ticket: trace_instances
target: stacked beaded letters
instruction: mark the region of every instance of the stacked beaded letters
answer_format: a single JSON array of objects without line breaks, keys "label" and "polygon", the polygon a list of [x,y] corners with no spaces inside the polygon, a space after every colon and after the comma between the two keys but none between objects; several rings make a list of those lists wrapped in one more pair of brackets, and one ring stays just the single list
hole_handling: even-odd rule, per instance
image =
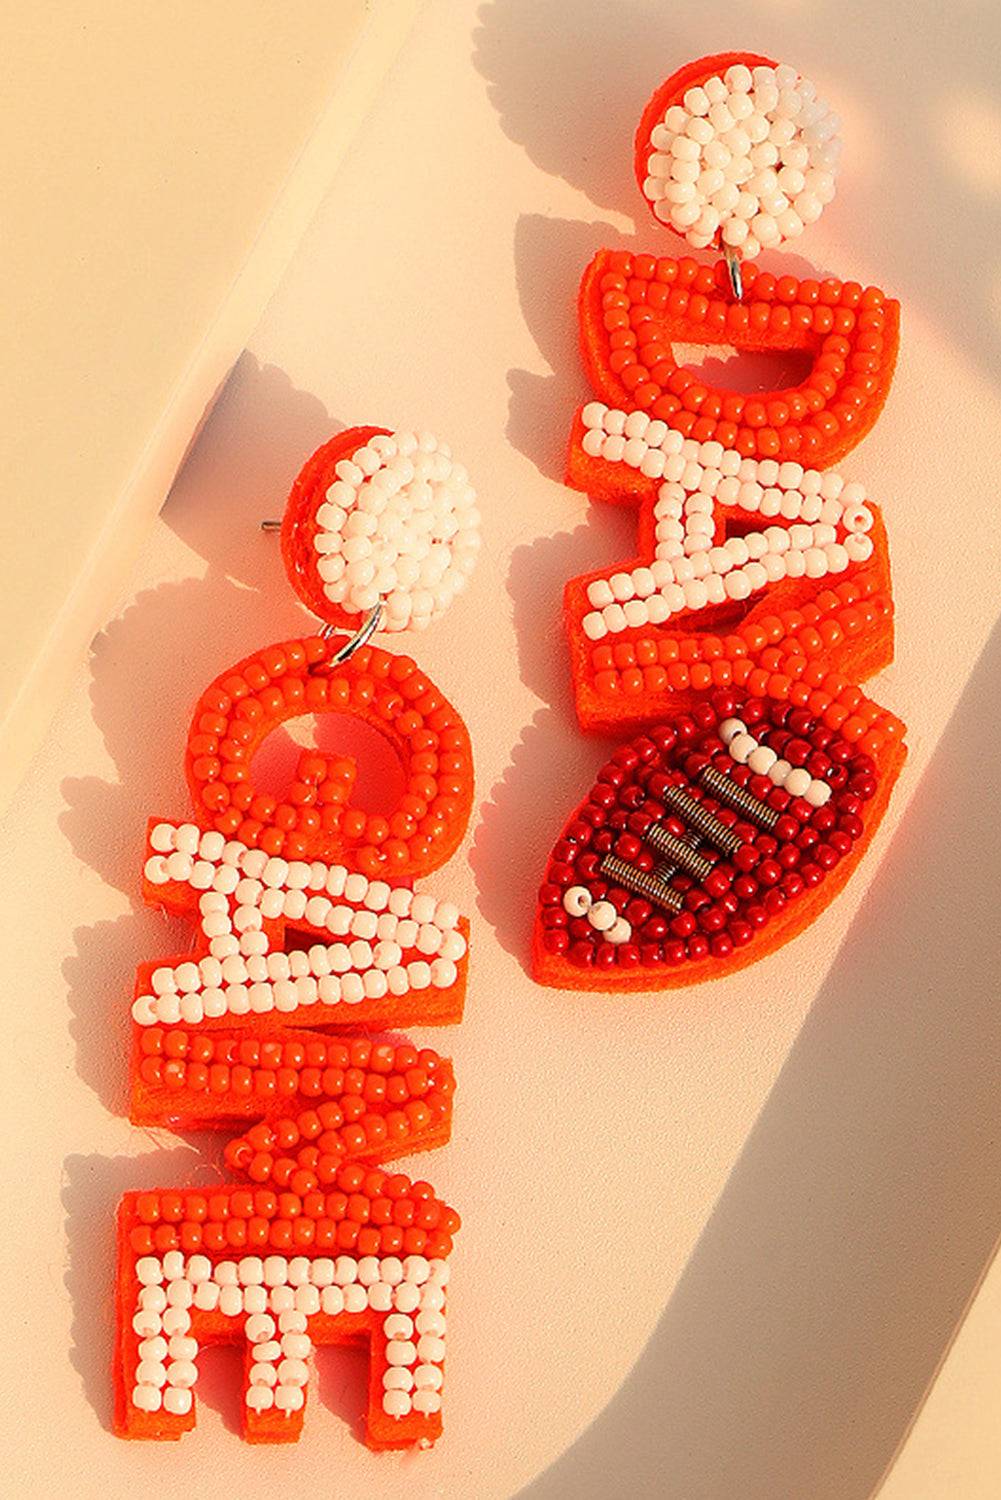
[{"label": "stacked beaded letters", "polygon": [[[367,1343],[371,1354],[366,1439],[375,1448],[429,1445],[440,1433],[449,1256],[460,1219],[428,1185],[380,1164],[448,1141],[454,1082],[451,1064],[433,1049],[369,1037],[410,1023],[449,1024],[461,1019],[468,964],[468,924],[453,904],[420,891],[413,882],[446,862],[462,839],[473,799],[472,762],[467,730],[457,712],[412,660],[367,643],[373,627],[421,627],[439,616],[467,579],[478,547],[478,512],[466,473],[432,436],[367,428],[343,433],[312,455],[295,483],[283,527],[283,554],[296,592],[327,622],[324,633],[262,649],[219,676],[198,700],[188,740],[186,772],[196,811],[193,820],[151,819],[143,876],[145,900],[193,923],[193,951],[139,965],[133,1002],[132,1117],[137,1123],[229,1130],[225,1162],[238,1181],[214,1188],[129,1193],[120,1206],[115,1428],[129,1438],[176,1438],[193,1424],[198,1348],[235,1341],[244,1348],[244,1431],[249,1441],[292,1441],[301,1430],[312,1347],[330,1343]],[[252,758],[266,737],[287,719],[321,713],[350,713],[381,731],[401,759],[406,787],[395,810],[376,814],[351,805],[355,762],[313,750],[302,752],[293,782],[278,796],[255,787]]]},{"label": "stacked beaded letters", "polygon": [[[592,496],[638,509],[637,557],[570,582],[564,599],[577,713],[584,729],[643,731],[613,754],[553,848],[539,896],[533,947],[533,972],[544,983],[570,988],[653,989],[718,977],[769,953],[805,928],[846,882],[875,832],[904,759],[903,724],[857,686],[892,660],[892,602],[886,534],[880,510],[861,483],[834,468],[872,427],[888,394],[897,351],[900,308],[874,286],[772,274],[740,259],[798,235],[832,197],[840,146],[837,120],[796,70],[750,54],[728,54],[688,64],[656,90],[641,120],[634,151],[637,180],[654,216],[700,250],[718,246],[726,256],[718,264],[600,250],[585,273],[580,290],[581,347],[594,396],[573,420],[567,482]],[[799,385],[761,396],[713,387],[675,357],[678,342],[805,353],[811,368]]]}]

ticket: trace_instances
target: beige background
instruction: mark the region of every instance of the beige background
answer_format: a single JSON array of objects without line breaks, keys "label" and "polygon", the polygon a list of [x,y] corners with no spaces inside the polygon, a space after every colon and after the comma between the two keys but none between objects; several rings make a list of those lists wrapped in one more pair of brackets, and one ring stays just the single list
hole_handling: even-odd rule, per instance
[{"label": "beige background", "polygon": [[[665,1496],[670,1500],[864,1500],[874,1492],[916,1415],[1001,1232],[996,790],[1001,558],[996,517],[999,329],[997,7],[975,5],[890,7],[789,0],[728,5],[446,0],[431,4],[200,440],[2,829],[7,1021],[3,1356],[0,1367],[13,1494],[344,1497]],[[452,1050],[461,1080],[453,1144],[420,1165],[466,1218],[456,1257],[445,1438],[432,1454],[370,1457],[352,1433],[364,1399],[359,1356],[327,1356],[298,1450],[247,1450],[236,1439],[236,1363],[219,1353],[205,1360],[199,1426],[178,1448],[124,1446],[109,1435],[111,1213],[123,1188],[218,1176],[219,1145],[132,1129],[123,1118],[125,1025],[133,964],[170,948],[177,933],[136,901],[144,817],[186,811],[180,754],[190,699],[223,663],[304,626],[258,518],[276,512],[301,458],[340,424],[422,423],[448,437],[480,483],[487,546],[471,591],[417,647],[422,662],[465,712],[478,754],[479,806],[465,851],[434,879],[475,917],[474,969],[466,1022],[436,1041]],[[534,988],[523,969],[535,883],[560,818],[603,754],[574,728],[557,609],[564,578],[630,552],[629,519],[592,506],[558,482],[567,421],[582,394],[572,296],[580,268],[598,245],[667,246],[640,206],[630,167],[631,129],[652,86],[682,60],[737,44],[796,61],[842,109],[848,146],[839,197],[802,245],[813,266],[880,282],[905,302],[903,358],[884,418],[844,468],[869,483],[890,524],[899,616],[898,658],[876,692],[911,723],[912,758],[872,857],[806,939],[730,981],[665,997],[579,998]],[[894,1500],[980,1500],[1001,1488],[996,1437],[1001,1301],[995,1272],[978,1301],[884,1493]]]},{"label": "beige background", "polygon": [[0,343],[6,353],[0,382],[0,477],[8,502],[0,513],[0,548],[8,571],[0,599],[0,736],[0,811],[5,809],[67,688],[72,671],[115,598],[202,419],[258,319],[418,11],[413,0],[258,0],[250,7],[241,0],[166,0],[140,7],[128,0],[57,0],[42,7],[0,0],[0,193],[5,228],[0,238]]}]

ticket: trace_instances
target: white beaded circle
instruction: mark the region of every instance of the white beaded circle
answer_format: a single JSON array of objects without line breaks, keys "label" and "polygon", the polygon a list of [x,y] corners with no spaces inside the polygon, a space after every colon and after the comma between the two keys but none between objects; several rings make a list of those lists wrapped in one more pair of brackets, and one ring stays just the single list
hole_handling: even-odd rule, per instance
[{"label": "white beaded circle", "polygon": [[476,495],[464,467],[453,460],[450,448],[428,433],[400,432],[376,435],[335,467],[336,479],[316,513],[317,531],[313,541],[325,596],[348,613],[366,614],[381,600],[384,608],[380,627],[390,631],[424,627],[440,616],[464,586],[474,567],[480,541]]},{"label": "white beaded circle", "polygon": [[788,65],[748,67],[740,63],[686,91],[681,104],[672,104],[651,132],[643,191],[657,218],[680,233],[693,248],[704,249],[720,241],[748,257],[800,234],[834,196],[836,170],[841,150],[838,118],[816,94],[814,86]]}]

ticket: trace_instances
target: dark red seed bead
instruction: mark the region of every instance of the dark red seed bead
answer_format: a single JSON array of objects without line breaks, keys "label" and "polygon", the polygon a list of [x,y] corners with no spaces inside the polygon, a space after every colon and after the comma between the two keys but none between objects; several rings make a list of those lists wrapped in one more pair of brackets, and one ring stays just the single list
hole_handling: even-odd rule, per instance
[{"label": "dark red seed bead", "polygon": [[754,898],[759,890],[758,882],[749,876],[743,874],[735,880],[732,890],[740,901],[748,901]]},{"label": "dark red seed bead", "polygon": [[868,775],[853,777],[848,785],[851,792],[865,800],[871,799],[876,790],[876,781],[875,777]]},{"label": "dark red seed bead", "polygon": [[680,939],[687,938],[696,931],[696,922],[694,916],[688,911],[681,911],[670,921],[670,929],[674,936]]},{"label": "dark red seed bead", "polygon": [[802,864],[799,873],[807,888],[814,888],[823,880],[824,872],[820,866],[812,861]]},{"label": "dark red seed bead", "polygon": [[703,931],[710,934],[721,931],[726,925],[726,913],[720,905],[710,905],[699,914],[699,924]]},{"label": "dark red seed bead", "polygon": [[851,814],[840,817],[837,826],[838,830],[852,840],[859,838],[863,831],[864,826],[861,818]]},{"label": "dark red seed bead", "polygon": [[793,843],[787,843],[781,846],[776,856],[777,861],[786,870],[794,868],[800,862],[800,851]]},{"label": "dark red seed bead", "polygon": [[701,934],[694,934],[688,941],[686,947],[688,958],[697,961],[703,959],[709,955],[709,941]]},{"label": "dark red seed bead", "polygon": [[664,956],[665,962],[672,965],[676,965],[682,963],[686,956],[686,949],[684,943],[680,941],[673,941],[664,945]]},{"label": "dark red seed bead", "polygon": [[633,927],[641,927],[651,915],[651,907],[650,903],[640,898],[634,897],[628,901],[624,914],[627,919]]},{"label": "dark red seed bead", "polygon": [[811,744],[806,739],[796,737],[790,740],[785,748],[784,757],[794,766],[804,766],[813,752]]},{"label": "dark red seed bead", "polygon": [[769,857],[774,855],[778,848],[778,842],[772,835],[765,833],[761,833],[756,842],[756,846],[760,855],[764,857]]},{"label": "dark red seed bead", "polygon": [[783,873],[781,865],[773,858],[763,860],[758,867],[756,873],[758,881],[764,886],[774,886],[780,879]]},{"label": "dark red seed bead", "polygon": [[543,938],[543,945],[546,951],[557,955],[566,953],[569,946],[569,935],[564,931],[554,929],[546,932]]},{"label": "dark red seed bead", "polygon": [[759,929],[767,923],[768,919],[768,912],[763,904],[753,903],[746,907],[743,914],[745,919],[755,928]]},{"label": "dark red seed bead", "polygon": [[667,936],[670,930],[669,922],[663,914],[658,912],[652,914],[642,927],[641,935],[650,942],[658,943],[663,941]]},{"label": "dark red seed bead", "polygon": [[837,863],[840,857],[835,849],[830,844],[820,843],[814,851],[814,859],[825,871],[833,868]]},{"label": "dark red seed bead", "polygon": [[799,873],[790,870],[783,877],[780,888],[786,897],[791,900],[800,895],[804,888],[804,882]]},{"label": "dark red seed bead", "polygon": [[547,883],[542,886],[539,895],[539,900],[541,905],[545,907],[560,904],[562,897],[560,887],[552,883]]},{"label": "dark red seed bead", "polygon": [[581,820],[589,825],[593,828],[601,827],[605,822],[607,818],[607,814],[604,808],[590,804],[583,809],[581,816]]},{"label": "dark red seed bead", "polygon": [[627,777],[621,767],[610,761],[599,773],[598,780],[614,788],[621,786]]},{"label": "dark red seed bead", "polygon": [[574,942],[569,949],[568,956],[573,963],[579,966],[592,966],[594,962],[594,944],[583,942]]},{"label": "dark red seed bead", "polygon": [[767,776],[761,775],[752,775],[748,788],[752,794],[761,800],[766,800],[773,788],[773,784]]},{"label": "dark red seed bead", "polygon": [[714,727],[717,721],[717,715],[713,705],[709,702],[703,700],[695,704],[691,711],[691,717],[700,729],[706,730]]},{"label": "dark red seed bead", "polygon": [[623,968],[634,968],[639,966],[641,961],[640,949],[637,945],[629,943],[619,944],[615,949],[618,965]]},{"label": "dark red seed bead", "polygon": [[767,708],[765,702],[760,699],[749,699],[739,710],[739,717],[749,726],[759,723],[767,716]]},{"label": "dark red seed bead", "polygon": [[842,856],[850,852],[853,842],[851,836],[845,831],[839,829],[831,832],[828,836],[828,841],[835,850]]},{"label": "dark red seed bead", "polygon": [[704,881],[704,888],[709,895],[715,899],[719,899],[729,890],[733,877],[731,872],[725,867],[716,867]]},{"label": "dark red seed bead", "polygon": [[541,914],[542,923],[544,927],[549,928],[567,927],[569,920],[568,914],[561,908],[545,908]]},{"label": "dark red seed bead", "polygon": [[805,767],[815,779],[823,779],[832,766],[828,757],[818,750],[813,750],[805,762]]},{"label": "dark red seed bead", "polygon": [[776,821],[774,833],[777,838],[784,842],[794,839],[799,832],[799,825],[796,819],[788,814],[784,814]]},{"label": "dark red seed bead", "polygon": [[753,927],[744,919],[736,918],[730,922],[727,930],[732,941],[735,946],[745,946],[753,937]]},{"label": "dark red seed bead", "polygon": [[642,843],[635,835],[628,833],[622,833],[616,842],[615,851],[617,856],[629,862],[635,862],[643,849]]},{"label": "dark red seed bead", "polygon": [[604,969],[610,969],[616,965],[616,946],[607,942],[601,942],[595,950],[595,966]]},{"label": "dark red seed bead", "polygon": [[784,909],[786,902],[786,898],[778,888],[773,888],[767,892],[764,898],[764,903],[768,912],[772,915],[777,915]]},{"label": "dark red seed bead", "polygon": [[646,943],[640,945],[640,952],[642,964],[649,967],[663,962],[663,950],[659,944],[655,943]]},{"label": "dark red seed bead", "polygon": [[761,854],[755,846],[748,843],[737,850],[733,857],[733,863],[737,869],[745,874],[754,869],[761,859]]},{"label": "dark red seed bead", "polygon": [[729,935],[722,931],[711,940],[710,949],[713,956],[722,959],[730,956],[733,951],[733,944]]}]

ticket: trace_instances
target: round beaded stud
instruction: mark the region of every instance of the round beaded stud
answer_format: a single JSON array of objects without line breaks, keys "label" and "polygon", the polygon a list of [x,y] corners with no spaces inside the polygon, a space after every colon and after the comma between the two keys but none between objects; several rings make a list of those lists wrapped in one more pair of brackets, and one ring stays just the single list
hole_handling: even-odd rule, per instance
[{"label": "round beaded stud", "polygon": [[702,59],[675,73],[657,90],[642,117],[636,140],[636,170],[643,195],[658,221],[677,231],[695,250],[717,245],[750,258],[802,233],[805,226],[815,221],[834,196],[836,171],[841,151],[838,118],[817,95],[815,87],[792,67],[754,55],[734,53]]},{"label": "round beaded stud", "polygon": [[465,468],[453,459],[450,448],[430,434],[358,426],[339,435],[312,454],[294,483],[282,525],[282,553],[292,586],[308,606],[331,626],[358,628],[374,613],[379,627],[392,632],[423,628],[439,618],[465,585],[474,566],[480,543],[476,495]]}]

